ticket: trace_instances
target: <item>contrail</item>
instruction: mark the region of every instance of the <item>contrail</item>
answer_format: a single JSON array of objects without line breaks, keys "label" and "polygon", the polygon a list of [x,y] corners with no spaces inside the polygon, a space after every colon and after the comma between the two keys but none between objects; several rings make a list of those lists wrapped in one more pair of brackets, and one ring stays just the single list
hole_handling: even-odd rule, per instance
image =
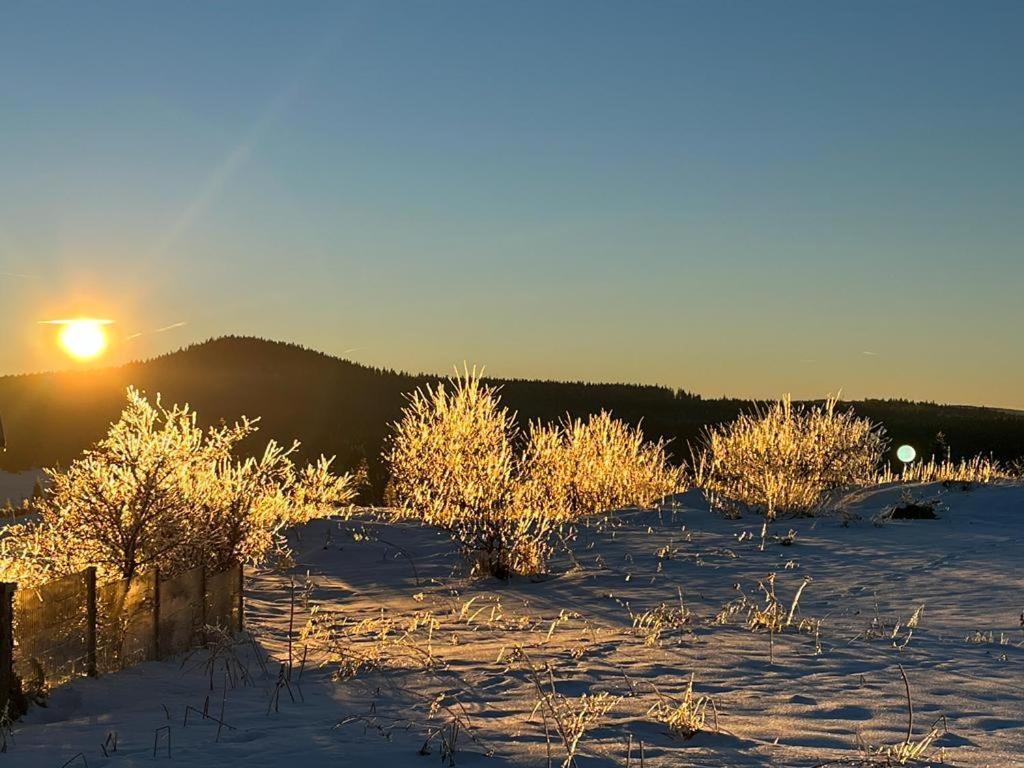
[{"label": "contrail", "polygon": [[130,341],[145,335],[160,333],[179,328],[187,325],[187,321],[180,321],[166,326],[149,331],[141,331],[133,333],[125,337],[125,341]]}]

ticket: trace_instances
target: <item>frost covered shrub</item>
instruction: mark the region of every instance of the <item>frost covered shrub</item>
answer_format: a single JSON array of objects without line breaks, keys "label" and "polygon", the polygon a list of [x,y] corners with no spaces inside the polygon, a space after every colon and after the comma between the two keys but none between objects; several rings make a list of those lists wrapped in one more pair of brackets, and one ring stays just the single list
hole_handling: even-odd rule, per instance
[{"label": "frost covered shrub", "polygon": [[240,461],[224,458],[194,478],[195,516],[188,518],[194,523],[188,539],[190,543],[182,552],[186,566],[203,562],[212,569],[221,570],[236,562],[256,564],[271,558],[286,562],[291,556],[284,536],[284,529],[336,512],[337,507],[348,504],[355,498],[361,478],[348,474],[336,475],[331,470],[332,460],[324,457],[299,469],[291,458],[299,444],[286,449],[271,440],[260,459],[252,458]]},{"label": "frost covered shrub", "polygon": [[603,411],[587,420],[568,419],[557,425],[531,424],[523,461],[523,477],[516,490],[516,507],[547,510],[557,519],[565,520],[630,506],[649,506],[682,489],[684,484],[680,471],[668,463],[664,441],[648,442],[639,427],[633,427]]},{"label": "frost covered shrub", "polygon": [[698,482],[716,502],[738,502],[763,513],[767,524],[779,513],[808,513],[820,502],[824,493],[832,489],[873,481],[886,446],[883,428],[864,418],[856,417],[851,410],[837,411],[837,400],[830,398],[822,405],[798,407],[787,397],[766,407],[742,414],[733,422],[708,429],[697,457],[695,470]]},{"label": "frost covered shrub", "polygon": [[667,466],[663,443],[645,443],[640,432],[604,413],[585,422],[572,420],[557,426],[532,425],[526,439],[525,451],[516,451],[520,437],[514,415],[501,405],[497,389],[483,383],[475,369],[442,383],[413,392],[385,455],[391,474],[387,500],[430,524],[449,531],[479,568],[499,577],[542,572],[551,551],[551,540],[561,523],[588,513],[653,502],[679,488],[678,473]]},{"label": "frost covered shrub", "polygon": [[468,516],[488,515],[508,506],[513,487],[516,460],[513,445],[517,432],[514,415],[500,405],[497,389],[483,384],[475,369],[433,386],[429,385],[412,393],[393,434],[386,456],[390,467],[389,500],[415,510],[429,524],[447,528]]},{"label": "frost covered shrub", "polygon": [[385,454],[391,475],[387,493],[388,501],[419,517],[423,522],[448,530],[478,568],[499,577],[542,572],[548,555],[553,523],[545,514],[519,514],[512,505],[518,465],[513,445],[518,435],[514,415],[501,405],[497,389],[483,383],[475,368],[435,386],[428,386],[411,394]]},{"label": "frost covered shrub", "polygon": [[186,406],[163,407],[158,399],[155,405],[134,389],[129,389],[127,406],[106,436],[66,468],[47,470],[50,488],[32,502],[38,520],[9,527],[0,541],[0,573],[5,578],[36,582],[95,565],[105,575],[127,579],[155,566],[170,574],[204,563],[218,568],[236,560],[254,564],[284,550],[283,528],[354,499],[357,481],[350,475],[333,475],[328,459],[300,470],[290,458],[297,445],[285,451],[271,441],[261,460],[238,460],[233,456],[239,442],[256,431],[256,422],[243,418],[237,424],[204,430],[197,425],[196,413]]}]

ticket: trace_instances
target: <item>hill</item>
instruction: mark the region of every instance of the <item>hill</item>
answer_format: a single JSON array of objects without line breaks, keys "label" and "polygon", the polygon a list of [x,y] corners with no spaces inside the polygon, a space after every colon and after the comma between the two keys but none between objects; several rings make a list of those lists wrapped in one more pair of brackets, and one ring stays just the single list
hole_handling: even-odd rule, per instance
[{"label": "hill", "polygon": [[[261,442],[271,436],[283,441],[300,438],[305,454],[334,453],[342,466],[352,466],[368,458],[378,487],[381,479],[376,461],[391,422],[398,418],[405,393],[436,377],[372,368],[291,344],[246,337],[222,337],[146,361],[109,368],[0,377],[0,411],[6,427],[9,450],[0,456],[0,469],[13,472],[68,461],[103,434],[108,424],[120,414],[126,386],[134,385],[151,394],[161,393],[166,403],[189,402],[206,421],[231,420],[243,414],[261,417]],[[687,442],[695,439],[705,425],[730,419],[752,402],[732,399],[710,399],[660,386],[517,380],[502,381],[504,400],[524,419],[555,419],[566,413],[579,416],[605,408],[632,422],[642,421],[646,434],[671,439],[677,459],[687,456]],[[925,455],[936,447],[936,436],[940,431],[956,456],[988,451],[1004,461],[1024,455],[1024,414],[995,409],[887,400],[853,402],[857,412],[884,424],[894,442],[914,444]]]}]

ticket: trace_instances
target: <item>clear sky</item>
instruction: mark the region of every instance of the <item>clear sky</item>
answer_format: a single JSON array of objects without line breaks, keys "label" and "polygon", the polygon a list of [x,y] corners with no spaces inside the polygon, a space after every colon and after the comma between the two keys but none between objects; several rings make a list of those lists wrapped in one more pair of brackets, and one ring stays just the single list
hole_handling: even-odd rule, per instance
[{"label": "clear sky", "polygon": [[501,375],[663,383],[713,395],[897,396],[1024,408],[1024,2],[520,2],[5,2],[0,12],[0,373],[66,366],[42,320],[85,314],[113,319],[110,362],[159,353],[212,336],[233,332],[294,341],[370,364],[438,372],[466,359]]}]

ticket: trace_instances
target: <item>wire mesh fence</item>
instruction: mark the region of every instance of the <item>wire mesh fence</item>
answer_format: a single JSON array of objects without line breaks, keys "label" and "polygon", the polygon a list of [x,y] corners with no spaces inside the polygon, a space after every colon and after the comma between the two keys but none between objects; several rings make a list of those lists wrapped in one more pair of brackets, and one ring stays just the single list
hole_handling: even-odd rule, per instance
[{"label": "wire mesh fence", "polygon": [[224,571],[207,577],[205,596],[206,624],[227,628],[236,628],[239,632],[243,624],[242,570],[240,566],[235,566]]},{"label": "wire mesh fence", "polygon": [[119,580],[97,585],[95,569],[91,568],[37,587],[17,589],[17,585],[0,585],[0,710],[17,681],[25,691],[43,691],[77,676],[113,672],[143,661],[169,657],[203,645],[208,625],[239,632],[242,627],[242,568],[238,564],[218,573],[208,575],[202,566],[164,580],[156,570],[130,580]]},{"label": "wire mesh fence", "polygon": [[33,588],[17,589],[14,594],[14,672],[31,689],[47,687],[52,682],[61,682],[74,676],[86,674],[89,670],[88,623],[88,571],[82,571]]},{"label": "wire mesh fence", "polygon": [[[96,673],[108,673],[122,669],[142,661],[159,658],[155,638],[154,620],[156,603],[154,597],[159,586],[158,571],[152,572],[130,580],[120,580],[101,585],[97,590],[96,613]],[[16,638],[20,639],[16,628]]]},{"label": "wire mesh fence", "polygon": [[186,571],[174,579],[160,582],[158,590],[159,608],[157,614],[156,656],[173,655],[187,651],[202,643],[202,635],[206,622],[206,598],[205,569],[200,567]]}]

